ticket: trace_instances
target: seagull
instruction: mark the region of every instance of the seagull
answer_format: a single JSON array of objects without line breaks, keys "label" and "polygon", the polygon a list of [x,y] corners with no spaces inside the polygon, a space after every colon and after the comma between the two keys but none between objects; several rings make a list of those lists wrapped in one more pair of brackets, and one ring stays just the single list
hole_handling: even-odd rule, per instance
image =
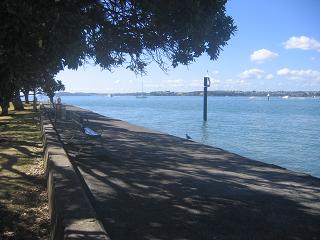
[{"label": "seagull", "polygon": [[191,140],[192,139],[186,132],[186,139]]}]

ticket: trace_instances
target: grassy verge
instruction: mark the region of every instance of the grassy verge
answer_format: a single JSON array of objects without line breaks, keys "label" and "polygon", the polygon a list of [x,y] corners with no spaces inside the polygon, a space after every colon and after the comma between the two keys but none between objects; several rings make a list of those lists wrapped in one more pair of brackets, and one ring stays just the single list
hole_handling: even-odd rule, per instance
[{"label": "grassy verge", "polygon": [[0,239],[47,239],[49,232],[49,222],[47,200],[42,155],[42,145],[40,139],[40,128],[37,113],[31,112],[31,105],[28,105],[25,111],[17,112],[10,110],[10,116],[0,116]]}]

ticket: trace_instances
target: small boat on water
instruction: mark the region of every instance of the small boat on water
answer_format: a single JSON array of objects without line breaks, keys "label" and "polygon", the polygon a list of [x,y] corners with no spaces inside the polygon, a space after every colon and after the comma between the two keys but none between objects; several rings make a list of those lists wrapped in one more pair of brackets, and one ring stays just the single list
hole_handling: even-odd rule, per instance
[{"label": "small boat on water", "polygon": [[143,79],[142,81],[142,87],[141,85],[142,90],[140,94],[136,95],[136,98],[140,98],[139,99],[143,98],[147,98],[147,97],[143,90]]},{"label": "small boat on water", "polygon": [[136,98],[147,98],[146,94],[145,96],[144,93],[140,94],[142,95],[137,95]]},{"label": "small boat on water", "polygon": [[288,97],[290,96],[284,96],[281,98],[286,99],[290,98]]}]

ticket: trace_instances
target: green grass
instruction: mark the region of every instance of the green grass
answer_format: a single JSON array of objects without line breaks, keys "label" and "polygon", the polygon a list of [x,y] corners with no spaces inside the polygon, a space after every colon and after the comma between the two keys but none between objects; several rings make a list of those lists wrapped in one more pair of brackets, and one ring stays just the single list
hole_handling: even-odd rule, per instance
[{"label": "green grass", "polygon": [[42,147],[40,139],[40,128],[38,118],[38,113],[31,112],[31,106],[26,106],[26,110],[17,112],[10,109],[9,116],[1,116],[0,119],[0,210],[0,239],[13,235],[17,239],[48,239],[49,225],[47,201],[42,155]]}]

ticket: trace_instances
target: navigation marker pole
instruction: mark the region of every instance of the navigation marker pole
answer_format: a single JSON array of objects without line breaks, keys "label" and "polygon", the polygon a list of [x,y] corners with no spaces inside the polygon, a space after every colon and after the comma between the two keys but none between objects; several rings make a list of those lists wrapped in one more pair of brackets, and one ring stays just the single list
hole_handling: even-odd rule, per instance
[{"label": "navigation marker pole", "polygon": [[210,79],[208,75],[208,73],[204,78],[204,90],[203,94],[204,98],[203,111],[203,121],[207,121],[207,88],[210,87]]}]

